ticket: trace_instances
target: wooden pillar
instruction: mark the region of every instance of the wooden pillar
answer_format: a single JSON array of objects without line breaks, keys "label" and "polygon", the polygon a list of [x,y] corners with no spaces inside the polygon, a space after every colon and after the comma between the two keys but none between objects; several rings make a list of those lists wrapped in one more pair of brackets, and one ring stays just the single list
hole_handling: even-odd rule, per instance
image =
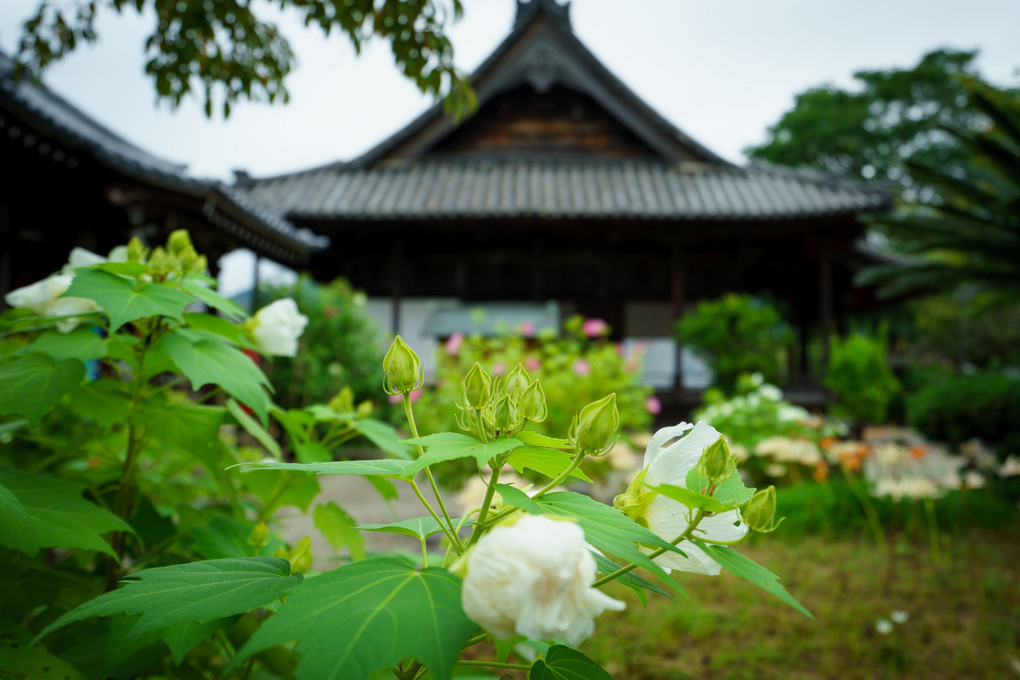
[{"label": "wooden pillar", "polygon": [[253,253],[254,257],[254,260],[252,276],[252,286],[251,307],[249,311],[253,314],[259,307],[259,273],[260,257],[257,253]]},{"label": "wooden pillar", "polygon": [[[683,298],[684,294],[683,277],[683,257],[680,244],[675,242],[672,246],[670,254],[670,267],[671,297],[674,322],[678,321],[683,316]],[[683,381],[682,347],[678,343],[676,348],[674,391],[678,397],[684,392]]]},{"label": "wooden pillar", "polygon": [[391,251],[390,274],[391,312],[391,330],[394,335],[400,333],[400,311],[402,292],[401,282],[402,278],[403,254],[403,245],[401,241],[395,239]]},{"label": "wooden pillar", "polygon": [[545,255],[543,242],[540,238],[536,238],[533,248],[532,259],[532,299],[537,302],[543,301],[545,293]]},{"label": "wooden pillar", "polygon": [[830,338],[833,328],[833,294],[831,241],[829,233],[823,233],[820,238],[819,249],[819,328],[821,335],[821,361],[820,372],[823,378],[828,367],[830,355]]}]

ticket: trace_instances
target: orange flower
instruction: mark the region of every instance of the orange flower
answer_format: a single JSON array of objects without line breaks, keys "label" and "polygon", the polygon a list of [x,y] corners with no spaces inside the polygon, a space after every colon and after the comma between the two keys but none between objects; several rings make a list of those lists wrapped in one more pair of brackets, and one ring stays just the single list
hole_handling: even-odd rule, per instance
[{"label": "orange flower", "polygon": [[837,438],[829,436],[831,437],[825,437],[821,439],[819,444],[821,449],[827,452],[835,443]]},{"label": "orange flower", "polygon": [[927,447],[922,445],[918,445],[911,448],[910,453],[911,457],[916,460],[920,460],[926,455],[927,451]]},{"label": "orange flower", "polygon": [[822,460],[814,469],[812,477],[815,481],[820,483],[825,481],[828,478],[829,466]]}]

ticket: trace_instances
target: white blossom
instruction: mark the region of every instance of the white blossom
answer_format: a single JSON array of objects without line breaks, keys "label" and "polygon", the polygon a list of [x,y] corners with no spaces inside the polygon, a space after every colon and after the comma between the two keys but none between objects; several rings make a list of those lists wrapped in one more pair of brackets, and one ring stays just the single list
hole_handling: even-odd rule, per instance
[{"label": "white blossom", "polygon": [[[685,487],[687,475],[697,464],[705,448],[717,441],[721,434],[702,420],[692,427],[688,422],[662,429],[655,433],[647,446],[644,462],[647,472],[643,482],[649,486],[668,484]],[[667,541],[672,541],[687,530],[693,511],[680,503],[664,496],[656,496],[642,513],[649,529]],[[688,540],[676,545],[686,556],[669,551],[654,560],[666,570],[677,570],[716,576],[721,570],[721,566]],[[731,510],[704,517],[692,534],[696,538],[724,542],[739,540],[747,534],[749,528],[740,522],[737,511]],[[678,437],[683,437],[667,446],[665,445]]]},{"label": "white blossom", "polygon": [[298,341],[308,322],[308,318],[300,313],[293,299],[285,298],[274,302],[256,312],[253,318],[252,333],[257,344],[264,354],[272,356],[282,356],[293,357],[297,355]]},{"label": "white blossom", "polygon": [[[40,281],[12,291],[5,296],[6,303],[12,307],[27,309],[43,317],[69,317],[75,315],[87,314],[99,310],[99,306],[91,299],[75,297],[60,297],[71,286],[73,274],[61,273],[52,275]],[[63,318],[56,322],[57,330],[63,333],[69,333],[81,322],[78,318]]]},{"label": "white blossom", "polygon": [[896,610],[891,612],[890,618],[894,623],[898,624],[902,624],[906,623],[909,619],[909,613],[905,611],[901,610]]},{"label": "white blossom", "polygon": [[465,613],[474,621],[499,638],[506,639],[519,635],[542,640],[565,639],[569,645],[576,646],[594,632],[594,618],[606,610],[623,610],[625,605],[589,585],[595,580],[596,564],[579,525],[536,515],[525,515],[515,523],[497,527],[481,538],[467,556],[467,567],[462,586],[462,602]]},{"label": "white blossom", "polygon": [[893,630],[893,623],[886,619],[879,619],[875,624],[875,628],[877,632],[883,635],[889,635]]}]

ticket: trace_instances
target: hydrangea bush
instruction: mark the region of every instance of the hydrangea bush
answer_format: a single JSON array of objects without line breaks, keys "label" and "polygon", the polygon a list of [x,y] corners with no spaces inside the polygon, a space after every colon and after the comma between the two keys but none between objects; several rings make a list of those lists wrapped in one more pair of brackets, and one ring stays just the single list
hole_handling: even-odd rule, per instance
[{"label": "hydrangea bush", "polygon": [[[526,670],[531,678],[608,678],[609,674],[575,647],[591,634],[601,614],[625,605],[603,589],[613,582],[671,597],[689,583],[683,572],[710,575],[727,569],[810,616],[771,573],[733,549],[751,533],[775,530],[775,488],[756,491],[744,485],[725,437],[704,422],[663,429],[650,438],[642,468],[612,506],[562,487],[613,448],[622,421],[615,392],[578,405],[565,428],[550,434],[535,429],[550,413],[543,383],[519,363],[499,376],[476,362],[458,382],[454,432],[419,433],[411,394],[422,387],[423,366],[399,336],[383,359],[384,387],[403,407],[411,437],[404,440],[357,408],[349,390],[326,403],[285,411],[274,406],[266,377],[242,350],[287,353],[305,321],[286,304],[249,319],[213,290],[186,236],[175,232],[167,247],[148,252],[134,241],[122,261],[103,260],[69,269],[71,282],[50,287],[92,304],[38,308],[10,316],[8,337],[19,337],[0,362],[0,431],[16,445],[4,451],[0,471],[0,542],[8,587],[2,595],[6,645],[0,647],[0,672],[30,677],[56,671],[61,677],[332,678],[450,678],[457,666]],[[369,480],[386,499],[405,484],[422,503],[422,515],[359,528],[344,508],[320,498],[316,475],[352,475]],[[341,566],[317,572],[307,536],[289,544],[273,530],[275,512],[285,504],[309,512],[330,543],[344,548]],[[440,484],[451,461],[463,460],[488,471],[485,498],[458,518],[450,515]],[[369,554],[360,530],[410,534],[420,539],[421,555]],[[332,460],[339,442],[360,433],[378,444],[384,456],[365,460]],[[223,423],[246,430],[265,449],[254,459],[219,436]],[[546,481],[531,493],[500,481],[506,467],[534,470]],[[296,463],[265,428],[280,422]],[[20,292],[8,301],[37,305],[42,294]],[[196,311],[198,301],[222,311],[226,318]],[[492,659],[475,647],[493,641]]]}]

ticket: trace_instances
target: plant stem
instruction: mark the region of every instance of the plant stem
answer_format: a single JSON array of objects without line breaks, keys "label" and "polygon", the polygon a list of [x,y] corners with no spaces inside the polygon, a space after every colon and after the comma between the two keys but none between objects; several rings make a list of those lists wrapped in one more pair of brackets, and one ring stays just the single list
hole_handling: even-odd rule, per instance
[{"label": "plant stem", "polygon": [[[426,466],[425,471],[432,490],[436,498],[441,511],[450,530],[447,533],[451,541],[457,548],[459,552],[463,550],[464,546],[456,532],[453,523],[442,499],[442,497],[430,468]],[[404,393],[403,400],[405,415],[413,438],[417,440],[419,436],[414,417],[409,393]],[[416,445],[419,453],[419,457],[424,455],[423,447],[419,444]]]},{"label": "plant stem", "polygon": [[585,456],[583,453],[577,453],[570,466],[566,469],[545,487],[532,496],[532,499],[537,499],[561,484],[578,468]]},{"label": "plant stem", "polygon": [[470,546],[477,542],[484,530],[484,523],[492,502],[495,492],[496,486],[502,466],[497,464],[493,466],[492,472],[486,489],[486,493],[482,504],[480,508],[478,518],[467,545]]},{"label": "plant stem", "polygon": [[[633,570],[639,565],[631,561],[629,564],[593,582],[590,587],[597,587],[616,579]],[[693,521],[682,534],[670,542],[674,546],[690,538],[696,528],[705,515],[704,511],[699,509]],[[667,552],[667,548],[659,548],[649,554],[649,559],[653,559]]]}]

